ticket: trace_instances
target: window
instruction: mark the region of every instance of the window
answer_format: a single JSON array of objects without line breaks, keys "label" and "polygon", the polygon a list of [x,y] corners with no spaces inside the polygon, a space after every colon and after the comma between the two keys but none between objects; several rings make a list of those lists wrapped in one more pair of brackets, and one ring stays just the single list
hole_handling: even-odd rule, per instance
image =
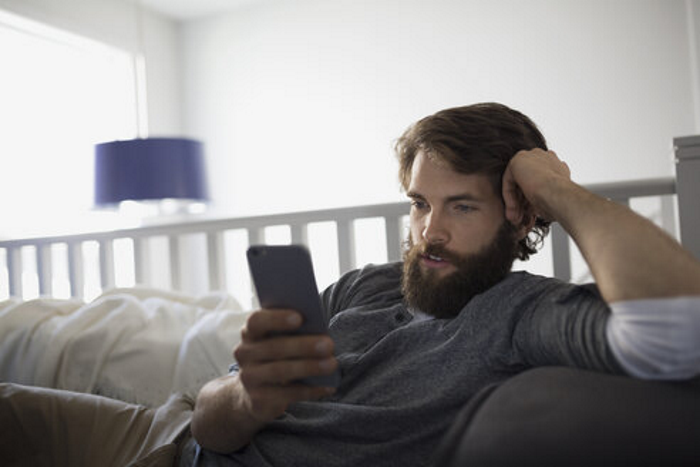
[{"label": "window", "polygon": [[0,237],[8,238],[22,236],[74,232],[99,224],[99,216],[91,211],[93,196],[93,161],[94,145],[99,142],[134,138],[137,133],[136,97],[134,62],[130,53],[0,11],[0,135],[0,165],[3,176],[0,186]]}]

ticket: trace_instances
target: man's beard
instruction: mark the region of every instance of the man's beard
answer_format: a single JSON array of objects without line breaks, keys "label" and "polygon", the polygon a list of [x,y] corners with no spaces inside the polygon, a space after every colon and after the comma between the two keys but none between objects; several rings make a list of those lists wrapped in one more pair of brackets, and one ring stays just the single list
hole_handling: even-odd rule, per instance
[{"label": "man's beard", "polygon": [[[452,318],[458,315],[464,306],[476,295],[490,288],[502,280],[510,271],[517,252],[518,242],[515,228],[509,221],[504,221],[492,242],[476,253],[465,255],[460,255],[450,251],[439,244],[426,244],[414,245],[409,237],[404,255],[402,290],[407,305],[439,318]],[[449,261],[457,270],[442,278],[437,271],[421,267],[420,262],[423,255],[433,255]]]}]

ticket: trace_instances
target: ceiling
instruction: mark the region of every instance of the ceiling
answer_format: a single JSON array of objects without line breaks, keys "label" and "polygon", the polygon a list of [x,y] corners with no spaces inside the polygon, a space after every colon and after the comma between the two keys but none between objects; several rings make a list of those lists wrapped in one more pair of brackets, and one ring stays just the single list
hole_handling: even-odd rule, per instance
[{"label": "ceiling", "polygon": [[123,0],[131,3],[136,2],[144,7],[167,16],[174,19],[182,21],[190,20],[223,12],[228,11],[244,6],[257,3],[261,3],[268,0]]}]

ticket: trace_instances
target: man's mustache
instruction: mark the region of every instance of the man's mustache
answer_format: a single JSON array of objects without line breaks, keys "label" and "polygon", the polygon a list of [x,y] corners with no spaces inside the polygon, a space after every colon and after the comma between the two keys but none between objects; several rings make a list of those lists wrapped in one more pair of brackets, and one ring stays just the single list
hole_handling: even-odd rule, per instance
[{"label": "man's mustache", "polygon": [[454,252],[439,244],[423,243],[415,247],[418,255],[423,256],[429,256],[438,257],[445,261],[455,264],[461,263],[462,257],[458,253]]}]

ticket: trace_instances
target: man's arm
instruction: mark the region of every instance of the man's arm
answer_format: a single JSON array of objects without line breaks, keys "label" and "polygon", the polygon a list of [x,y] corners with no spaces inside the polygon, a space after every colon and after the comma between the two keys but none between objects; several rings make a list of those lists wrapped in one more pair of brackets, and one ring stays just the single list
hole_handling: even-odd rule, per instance
[{"label": "man's arm", "polygon": [[249,443],[257,432],[274,419],[282,415],[291,403],[303,400],[316,400],[333,393],[333,388],[314,387],[294,382],[307,377],[331,373],[337,368],[337,362],[333,356],[333,342],[328,336],[278,335],[271,337],[273,333],[289,332],[298,328],[302,322],[301,315],[291,310],[261,310],[252,314],[242,332],[242,342],[233,353],[239,367],[238,373],[213,380],[203,387],[197,398],[191,426],[193,436],[202,447],[221,453],[229,453],[237,450]]},{"label": "man's arm", "polygon": [[[700,295],[700,263],[667,234],[651,222],[625,207],[592,194],[570,180],[568,167],[553,152],[536,149],[519,152],[511,161],[503,177],[503,191],[507,218],[516,225],[521,225],[525,216],[536,214],[543,218],[558,221],[575,241],[589,266],[604,299],[609,303],[626,300],[691,295]],[[519,193],[523,194],[529,205],[521,203]]]}]

